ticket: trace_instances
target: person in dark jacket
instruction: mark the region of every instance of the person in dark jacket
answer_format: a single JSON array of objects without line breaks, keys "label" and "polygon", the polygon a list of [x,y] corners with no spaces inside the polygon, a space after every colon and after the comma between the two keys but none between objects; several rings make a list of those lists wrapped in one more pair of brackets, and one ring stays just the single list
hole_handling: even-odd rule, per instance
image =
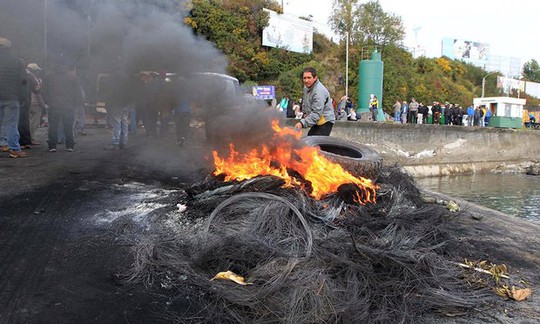
[{"label": "person in dark jacket", "polygon": [[27,83],[27,76],[25,67],[22,61],[14,56],[10,53],[11,41],[5,38],[0,37],[0,138],[1,151],[9,152],[9,156],[13,158],[28,156],[25,152],[22,152],[19,142],[19,133],[18,128],[19,118],[20,102],[24,100],[24,89]]},{"label": "person in dark jacket", "polygon": [[437,101],[435,102],[433,102],[432,111],[433,118],[432,120],[433,124],[440,124],[441,120],[441,116],[440,118],[441,112],[441,106],[439,102]]},{"label": "person in dark jacket", "polygon": [[76,107],[82,104],[81,87],[79,79],[70,65],[69,61],[60,56],[53,65],[51,72],[45,77],[44,82],[43,96],[49,107],[48,116],[49,120],[48,143],[49,152],[56,152],[56,148],[58,141],[58,128],[61,123],[65,133],[65,144],[68,152],[73,152],[75,143],[73,127]]}]

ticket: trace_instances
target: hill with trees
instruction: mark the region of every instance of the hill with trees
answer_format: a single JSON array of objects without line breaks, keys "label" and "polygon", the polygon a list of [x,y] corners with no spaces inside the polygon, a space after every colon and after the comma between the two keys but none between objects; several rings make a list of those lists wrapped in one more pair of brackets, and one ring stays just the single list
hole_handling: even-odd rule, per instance
[{"label": "hill with trees", "polygon": [[[386,13],[377,0],[364,3],[354,0],[335,1],[330,22],[332,29],[340,37],[339,44],[334,43],[322,34],[315,31],[313,39],[313,52],[309,54],[294,53],[283,49],[262,46],[261,32],[268,23],[268,15],[262,8],[283,12],[278,2],[271,0],[193,0],[191,9],[183,21],[198,35],[204,37],[215,44],[229,59],[228,72],[246,84],[270,84],[275,86],[278,97],[287,96],[300,99],[302,91],[300,76],[302,68],[309,65],[317,68],[322,80],[336,99],[346,92],[340,78],[345,75],[345,54],[347,38],[349,43],[349,95],[357,99],[358,85],[358,69],[360,61],[367,58],[369,53],[376,47],[381,54],[384,63],[383,108],[388,110],[396,100],[409,100],[413,97],[426,104],[436,101],[457,103],[465,107],[472,103],[472,99],[482,94],[482,78],[489,72],[466,62],[443,57],[435,58],[420,57],[416,58],[403,46],[405,32],[400,16]],[[538,63],[533,60],[525,64],[523,75],[533,82],[538,80]],[[485,86],[486,97],[500,95],[495,82],[487,82]],[[522,93],[521,97],[527,98],[529,104],[539,105],[540,100]],[[310,20],[310,16],[302,19]]]}]

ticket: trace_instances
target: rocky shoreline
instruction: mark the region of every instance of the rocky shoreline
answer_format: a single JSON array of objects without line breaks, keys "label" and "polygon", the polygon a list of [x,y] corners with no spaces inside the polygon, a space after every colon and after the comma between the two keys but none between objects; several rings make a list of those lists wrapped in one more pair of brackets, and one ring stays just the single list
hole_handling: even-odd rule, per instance
[{"label": "rocky shoreline", "polygon": [[535,161],[529,161],[516,164],[502,164],[498,166],[490,172],[498,174],[519,174],[536,175],[536,176],[540,175],[540,159]]}]

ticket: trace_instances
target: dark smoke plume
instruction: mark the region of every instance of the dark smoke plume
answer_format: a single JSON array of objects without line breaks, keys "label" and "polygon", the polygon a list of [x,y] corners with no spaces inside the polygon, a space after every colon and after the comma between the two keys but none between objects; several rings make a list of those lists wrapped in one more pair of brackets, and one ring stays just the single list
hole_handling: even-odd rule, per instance
[{"label": "dark smoke plume", "polygon": [[2,36],[11,39],[17,54],[28,60],[43,64],[61,54],[69,58],[79,67],[85,67],[95,74],[107,72],[116,67],[121,66],[129,72],[136,72],[140,70],[165,70],[177,72],[210,71],[224,73],[227,63],[225,57],[210,43],[199,37],[195,36],[192,30],[184,25],[182,21],[189,7],[183,2],[166,2],[169,6],[153,4],[147,1],[77,0],[4,0],[0,5],[0,29]]},{"label": "dark smoke plume", "polygon": [[[115,74],[134,78],[140,71],[168,72],[181,76],[200,71],[226,73],[228,62],[226,56],[217,49],[214,44],[195,34],[192,29],[183,24],[183,20],[189,11],[189,1],[177,0],[1,0],[0,5],[0,37],[8,37],[13,42],[13,52],[27,62],[37,62],[47,72],[59,60],[76,68],[90,103],[105,101],[99,93],[98,75]],[[261,108],[261,102],[250,104],[252,112],[235,114],[223,113],[219,117],[217,112],[226,111],[223,106],[232,105],[221,97],[223,84],[207,84],[195,87],[187,77],[185,82],[180,82],[173,85],[176,97],[186,93],[207,100],[203,106],[209,113],[208,118],[215,119],[216,132],[223,134],[222,138],[255,138],[250,135],[224,134],[232,129],[236,133],[260,134],[262,125],[269,125],[268,118]],[[133,95],[133,88],[129,82],[108,82],[108,92],[124,97]],[[242,97],[233,99],[233,104],[243,101]]]}]

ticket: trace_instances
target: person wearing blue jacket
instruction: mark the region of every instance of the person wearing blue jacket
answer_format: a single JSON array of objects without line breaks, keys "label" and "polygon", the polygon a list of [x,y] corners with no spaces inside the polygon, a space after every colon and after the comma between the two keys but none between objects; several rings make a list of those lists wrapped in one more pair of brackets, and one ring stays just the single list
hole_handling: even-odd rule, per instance
[{"label": "person wearing blue jacket", "polygon": [[468,118],[467,125],[469,126],[473,126],[473,122],[475,109],[471,106],[473,105],[469,105],[467,109],[467,120]]}]

